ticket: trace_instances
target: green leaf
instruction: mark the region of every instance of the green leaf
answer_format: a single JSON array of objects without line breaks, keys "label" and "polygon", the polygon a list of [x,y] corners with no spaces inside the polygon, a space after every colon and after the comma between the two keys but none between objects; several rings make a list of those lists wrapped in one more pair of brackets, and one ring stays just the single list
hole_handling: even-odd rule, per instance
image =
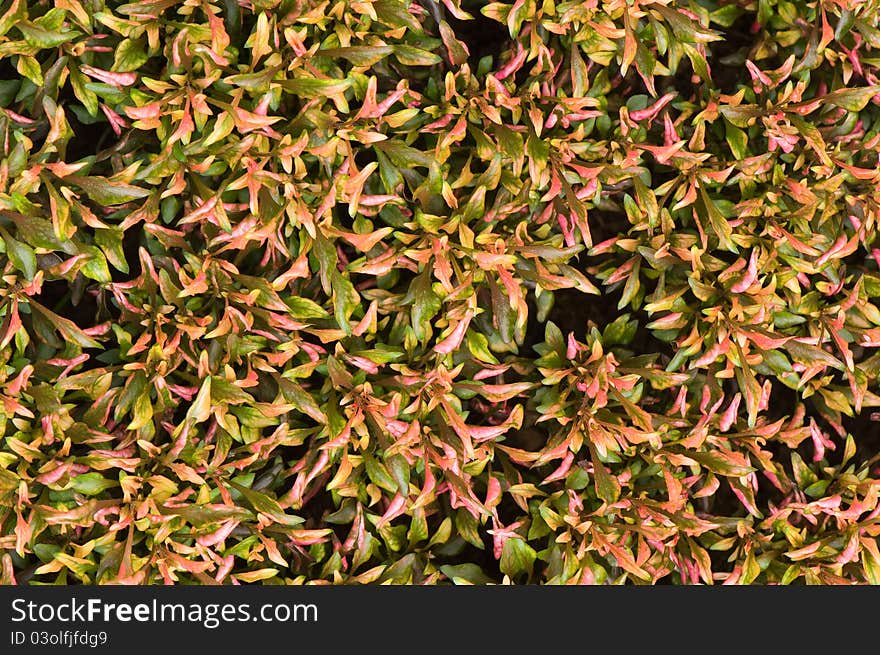
[{"label": "green leaf", "polygon": [[703,466],[714,473],[728,477],[740,477],[756,470],[753,467],[742,464],[734,460],[729,456],[719,451],[704,451],[688,450],[684,455],[696,461]]},{"label": "green leaf", "polygon": [[28,302],[29,307],[47,320],[55,327],[65,340],[75,343],[84,348],[100,348],[101,344],[87,335],[74,323],[68,319],[61,317],[31,298]]},{"label": "green leaf", "polygon": [[433,292],[431,281],[430,271],[426,270],[414,280],[411,285],[408,297],[412,303],[412,307],[410,315],[412,328],[418,341],[425,341],[431,333],[431,321],[440,309],[442,305],[440,298]]},{"label": "green leaf", "polygon": [[609,504],[615,503],[619,499],[621,490],[617,478],[609,473],[600,459],[595,446],[590,442],[589,447],[593,464],[594,474],[594,482],[597,495],[600,499]]},{"label": "green leaf", "polygon": [[169,508],[161,505],[159,509],[162,514],[182,517],[191,525],[195,527],[201,527],[208,524],[220,522],[227,519],[243,520],[249,518],[251,512],[239,507],[231,507],[220,505],[203,506],[199,505],[189,505],[185,506]]},{"label": "green leaf", "polygon": [[522,574],[531,576],[537,555],[536,551],[523,539],[516,537],[510,537],[504,543],[500,560],[500,570],[512,579]]},{"label": "green leaf", "polygon": [[622,309],[636,298],[636,296],[640,289],[641,284],[640,279],[640,271],[642,259],[636,255],[632,269],[627,277],[621,297],[618,302],[617,308]]},{"label": "green leaf", "polygon": [[762,391],[761,385],[755,377],[750,367],[745,360],[745,356],[738,342],[734,342],[734,346],[741,366],[736,368],[736,377],[745,399],[747,411],[747,421],[749,428],[753,428],[756,423]]},{"label": "green leaf", "polygon": [[850,30],[855,21],[855,13],[851,10],[845,9],[840,12],[840,16],[834,31],[834,39],[840,41]]},{"label": "green leaf", "polygon": [[379,46],[354,46],[326,49],[319,50],[314,56],[325,56],[334,59],[342,58],[359,67],[363,66],[366,67],[374,65],[395,51],[394,47],[386,45]]},{"label": "green leaf", "polygon": [[818,481],[817,476],[804,461],[800,455],[796,452],[792,452],[790,457],[792,468],[796,482],[801,489],[805,489]]},{"label": "green leaf", "polygon": [[742,160],[748,156],[748,137],[746,132],[733,125],[732,123],[725,119],[726,140],[731,149],[731,152],[737,160]]},{"label": "green leaf", "polygon": [[111,70],[115,72],[130,72],[135,71],[143,66],[143,64],[150,58],[145,49],[145,41],[142,39],[135,39],[127,38],[120,42],[115,51],[114,62]]},{"label": "green leaf", "polygon": [[735,253],[739,253],[732,239],[733,231],[729,223],[709,196],[705,189],[701,185],[700,190],[700,196],[704,210],[710,226],[715,235],[719,240],[720,247]]},{"label": "green leaf", "polygon": [[0,36],[4,36],[9,30],[20,22],[21,18],[27,16],[27,3],[20,0],[13,0],[9,7],[0,19]]},{"label": "green leaf", "polygon": [[394,494],[399,492],[398,483],[383,464],[370,455],[364,454],[364,462],[366,471],[369,478],[375,485],[388,492]]},{"label": "green leaf", "polygon": [[77,31],[69,31],[63,32],[47,30],[40,26],[22,21],[15,25],[21,32],[28,44],[41,49],[45,49],[54,48],[70,41],[81,34]]},{"label": "green leaf", "polygon": [[96,472],[77,475],[71,482],[73,488],[76,492],[91,496],[98,495],[108,488],[119,486],[117,481],[106,478],[101,474]]},{"label": "green leaf", "polygon": [[440,571],[456,584],[462,584],[479,585],[490,584],[493,582],[483,571],[478,565],[470,563],[465,563],[456,565],[447,564],[440,566]]},{"label": "green leaf", "polygon": [[824,96],[823,101],[853,112],[861,111],[873,97],[880,93],[880,85],[873,85],[873,86],[858,88],[845,88],[836,90]]},{"label": "green leaf", "polygon": [[108,229],[95,229],[95,243],[99,246],[110,262],[115,268],[125,273],[129,273],[129,266],[126,260],[122,244],[123,240],[123,231],[116,227]]},{"label": "green leaf", "polygon": [[77,175],[69,175],[64,178],[64,182],[70,182],[80,187],[88,196],[92,200],[102,206],[113,206],[122,204],[146,197],[152,194],[151,190],[128,184],[112,181],[105,177],[97,176],[84,177]]},{"label": "green leaf", "polygon": [[546,165],[549,157],[550,149],[549,143],[531,133],[526,140],[526,152],[529,157],[535,160],[536,164],[542,166]]},{"label": "green leaf", "polygon": [[298,516],[286,514],[276,500],[261,492],[255,491],[237,483],[229,479],[228,483],[231,487],[239,492],[254,510],[271,518],[281,524],[289,527],[293,527],[304,522],[305,519]]},{"label": "green leaf", "polygon": [[846,369],[843,363],[820,347],[794,340],[790,340],[781,347],[789,352],[793,359],[802,364],[809,366],[817,363],[821,363],[841,371],[845,371]]},{"label": "green leaf", "polygon": [[378,142],[372,145],[387,156],[395,166],[406,168],[411,168],[420,167],[429,168],[434,161],[431,156],[415,148],[411,147],[396,139],[391,139]]},{"label": "green leaf", "polygon": [[304,390],[299,384],[292,380],[283,377],[279,382],[280,389],[286,401],[294,405],[297,410],[307,415],[317,422],[323,424],[327,422],[327,417],[317,404],[311,394]]},{"label": "green leaf", "polygon": [[81,252],[89,255],[89,259],[79,268],[80,272],[85,276],[96,281],[104,283],[112,282],[112,277],[108,268],[106,259],[103,252],[98,248],[94,246],[81,246]]},{"label": "green leaf", "polygon": [[332,291],[331,280],[332,273],[337,270],[336,265],[338,258],[336,249],[332,243],[318,230],[316,235],[312,252],[313,252],[318,264],[321,285],[325,293],[329,295]]},{"label": "green leaf", "polygon": [[39,63],[34,57],[25,55],[19,55],[16,68],[18,72],[39,87],[43,85],[44,80],[41,68]]},{"label": "green leaf", "polygon": [[393,49],[395,58],[403,65],[414,66],[433,66],[442,62],[442,58],[431,52],[412,46],[397,44]]},{"label": "green leaf", "polygon": [[629,344],[636,336],[638,328],[638,320],[630,320],[630,314],[626,313],[618,317],[603,330],[602,343],[607,346],[616,344],[625,345]]},{"label": "green leaf", "polygon": [[99,109],[99,103],[97,95],[90,89],[86,86],[88,82],[87,78],[83,75],[75,65],[69,65],[70,81],[74,94],[81,102],[90,116],[96,117]]},{"label": "green leaf", "polygon": [[397,0],[376,0],[371,4],[380,21],[391,27],[405,27],[417,33],[421,33],[424,30],[419,22],[407,8],[407,5]]},{"label": "green leaf", "polygon": [[469,350],[474,357],[483,362],[494,364],[498,364],[498,360],[491,352],[488,347],[488,338],[483,334],[469,329],[466,334],[466,342]]},{"label": "green leaf", "polygon": [[324,318],[329,316],[328,312],[322,307],[313,301],[307,298],[299,296],[291,296],[285,299],[285,303],[290,307],[290,312],[293,317],[302,319],[315,318]]},{"label": "green leaf", "polygon": [[880,558],[877,553],[877,549],[862,548],[860,558],[865,573],[865,577],[869,584],[874,585],[880,585]]},{"label": "green leaf", "polygon": [[349,334],[351,330],[349,320],[355,308],[359,307],[360,303],[360,297],[351,282],[336,269],[331,272],[331,279],[333,291],[333,297],[334,313],[337,323],[342,330]]},{"label": "green leaf", "polygon": [[126,428],[131,431],[136,431],[151,423],[153,418],[153,407],[150,398],[150,393],[146,390],[138,396],[133,406],[132,411],[133,419]]},{"label": "green leaf", "polygon": [[773,314],[774,327],[783,329],[804,323],[808,320],[805,317],[783,310]]},{"label": "green leaf", "polygon": [[671,27],[676,37],[687,43],[708,43],[723,39],[720,35],[713,31],[704,28],[696,22],[692,20],[681,10],[668,6],[658,4],[651,6],[651,9],[661,14],[666,23]]},{"label": "green leaf", "polygon": [[36,274],[37,268],[36,256],[33,249],[15,239],[4,230],[0,230],[4,242],[7,255],[17,270],[24,273],[25,279],[29,281],[33,279]]},{"label": "green leaf", "polygon": [[52,222],[38,217],[14,213],[9,213],[8,217],[16,224],[18,236],[32,246],[50,251],[62,251],[70,255],[78,254],[77,247],[69,240],[61,241],[56,237]]},{"label": "green leaf", "polygon": [[285,90],[297,96],[308,98],[329,97],[342,93],[351,87],[353,83],[352,78],[340,79],[297,78],[289,80],[286,80],[279,83]]}]

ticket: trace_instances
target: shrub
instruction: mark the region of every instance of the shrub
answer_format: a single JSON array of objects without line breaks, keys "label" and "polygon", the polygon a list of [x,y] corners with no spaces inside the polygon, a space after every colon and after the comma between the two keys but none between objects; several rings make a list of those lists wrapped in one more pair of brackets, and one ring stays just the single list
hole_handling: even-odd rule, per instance
[{"label": "shrub", "polygon": [[877,248],[880,30],[876,3],[851,0],[520,0],[485,4],[468,0],[147,0],[130,4],[85,0],[11,0],[0,17],[0,236],[1,544],[4,583],[632,583],[879,583],[877,376],[880,372],[880,252]]}]

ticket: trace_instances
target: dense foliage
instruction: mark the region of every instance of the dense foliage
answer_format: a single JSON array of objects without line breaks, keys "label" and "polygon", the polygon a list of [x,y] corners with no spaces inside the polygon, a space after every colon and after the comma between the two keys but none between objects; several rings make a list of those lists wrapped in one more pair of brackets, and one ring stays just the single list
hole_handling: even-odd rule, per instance
[{"label": "dense foliage", "polygon": [[672,583],[880,583],[877,385],[880,368],[880,245],[876,245],[880,204],[880,5],[873,0],[418,0],[6,0],[0,7],[0,397],[0,553],[3,583]]}]

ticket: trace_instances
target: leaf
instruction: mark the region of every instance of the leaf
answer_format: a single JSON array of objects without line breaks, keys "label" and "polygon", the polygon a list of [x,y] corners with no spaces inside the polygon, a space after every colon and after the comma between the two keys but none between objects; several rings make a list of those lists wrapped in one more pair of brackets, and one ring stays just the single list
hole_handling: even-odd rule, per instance
[{"label": "leaf", "polygon": [[393,0],[375,0],[372,5],[380,21],[391,27],[405,27],[417,33],[421,33],[423,31],[420,23],[407,8],[406,4]]},{"label": "leaf", "polygon": [[286,514],[276,500],[261,492],[255,491],[237,483],[230,479],[227,484],[240,493],[251,507],[256,511],[269,517],[281,524],[290,527],[298,525],[306,521],[303,518],[293,515]]},{"label": "leaf", "polygon": [[209,375],[204,380],[194,401],[190,406],[187,412],[187,418],[192,419],[195,423],[199,423],[203,422],[209,418],[211,414],[211,387],[212,379]]},{"label": "leaf", "polygon": [[80,267],[79,271],[85,276],[96,281],[104,283],[112,282],[112,277],[108,268],[106,259],[103,252],[98,248],[94,246],[81,246],[81,253],[88,255],[89,259]]},{"label": "leaf", "polygon": [[686,16],[683,10],[663,5],[657,4],[651,6],[651,9],[659,13],[671,28],[675,35],[677,37],[686,43],[708,43],[723,39],[720,35],[710,30],[705,29],[697,23]]},{"label": "leaf", "polygon": [[160,512],[165,515],[181,516],[190,524],[195,527],[201,527],[213,523],[217,523],[228,519],[243,520],[250,516],[250,512],[240,507],[232,507],[224,505],[187,505],[182,507],[160,507]]},{"label": "leaf", "polygon": [[64,182],[70,182],[80,187],[88,196],[92,200],[101,206],[114,206],[150,196],[152,191],[141,187],[112,181],[107,178],[99,176],[93,176],[85,177],[77,175],[69,175],[64,178]]},{"label": "leaf", "polygon": [[619,316],[611,323],[607,325],[603,331],[602,341],[605,346],[618,344],[625,345],[631,343],[638,331],[638,321],[634,319],[630,321],[630,314],[624,314]]},{"label": "leaf", "polygon": [[795,361],[809,366],[818,363],[826,365],[841,371],[846,371],[844,364],[838,359],[821,348],[813,345],[794,340],[792,340],[781,346],[787,350]]},{"label": "leaf", "polygon": [[304,78],[285,80],[279,83],[285,90],[295,95],[305,98],[329,97],[343,93],[352,86],[353,82],[351,78],[347,78],[342,80],[336,79],[330,79]]},{"label": "leaf", "polygon": [[420,150],[409,146],[398,140],[394,139],[382,141],[374,143],[373,147],[379,150],[388,157],[395,166],[406,168],[411,168],[420,167],[429,168],[433,162],[433,158]]},{"label": "leaf", "polygon": [[628,12],[624,12],[623,20],[625,31],[625,35],[620,69],[621,75],[626,75],[628,68],[633,62],[636,55],[638,42],[636,36],[632,27]]},{"label": "leaf", "polygon": [[483,571],[478,565],[470,563],[465,563],[456,565],[448,564],[439,567],[441,572],[456,584],[463,584],[478,585],[491,584],[492,580]]},{"label": "leaf", "polygon": [[279,571],[273,568],[262,568],[244,572],[234,573],[233,576],[236,580],[247,583],[252,583],[267,579],[272,578],[278,575]]},{"label": "leaf", "polygon": [[331,274],[331,281],[333,289],[333,297],[334,313],[338,326],[348,334],[352,331],[349,320],[355,308],[359,307],[360,301],[360,297],[351,282],[335,268]]},{"label": "leaf", "polygon": [[703,466],[714,473],[728,477],[738,477],[746,475],[756,469],[743,462],[743,456],[741,455],[719,451],[690,451],[685,452],[685,456],[696,461]]},{"label": "leaf", "polygon": [[141,39],[135,39],[127,38],[120,42],[115,51],[114,62],[111,70],[115,72],[127,72],[136,71],[148,61],[149,56],[145,50],[145,42]]},{"label": "leaf", "polygon": [[81,34],[77,31],[68,31],[62,32],[47,30],[36,24],[20,21],[15,25],[21,32],[28,44],[41,49],[45,49],[54,48],[70,41]]},{"label": "leaf", "polygon": [[87,87],[87,80],[75,65],[69,65],[70,82],[75,95],[83,105],[90,116],[96,117],[99,109],[99,104],[97,96],[94,91]]},{"label": "leaf", "polygon": [[748,139],[747,133],[743,130],[735,126],[729,121],[725,119],[726,140],[734,157],[738,160],[744,159],[747,155]]},{"label": "leaf", "polygon": [[127,73],[108,71],[83,64],[80,68],[82,72],[90,77],[99,81],[99,83],[106,85],[105,89],[111,95],[120,94],[122,87],[133,86],[137,79],[137,74],[129,72]]},{"label": "leaf", "polygon": [[246,571],[242,573],[235,573],[231,576],[242,582],[252,583],[273,578],[278,574],[278,569],[266,568],[261,569],[255,569],[252,571]]},{"label": "leaf", "polygon": [[95,229],[95,242],[101,249],[113,266],[124,273],[129,273],[129,267],[123,249],[123,231],[118,228],[112,228],[108,229]]},{"label": "leaf", "polygon": [[36,256],[32,248],[20,242],[11,236],[4,230],[0,229],[5,246],[6,253],[16,269],[24,274],[26,280],[31,281],[36,274],[37,266]]},{"label": "leaf", "polygon": [[505,540],[502,550],[500,561],[500,570],[512,579],[517,577],[522,574],[531,576],[533,571],[534,563],[537,557],[537,553],[526,541],[521,538],[515,537],[510,537]]},{"label": "leaf", "polygon": [[526,140],[526,153],[529,158],[529,170],[531,179],[534,183],[539,184],[547,169],[547,163],[549,158],[550,148],[549,143],[543,140],[531,132]]},{"label": "leaf", "polygon": [[10,29],[18,24],[21,18],[27,15],[27,4],[21,0],[13,0],[12,2],[0,19],[0,36],[4,36]]},{"label": "leaf", "polygon": [[25,55],[19,55],[16,67],[17,71],[32,82],[38,87],[44,84],[43,74],[39,63],[34,57]]},{"label": "leaf", "polygon": [[640,279],[641,257],[636,256],[632,258],[633,264],[632,269],[626,279],[623,291],[617,305],[618,310],[622,309],[635,299],[641,285]]},{"label": "leaf", "polygon": [[824,96],[823,101],[853,112],[858,112],[864,109],[869,101],[880,92],[880,85],[873,85],[873,86],[858,88],[844,88],[833,91]]},{"label": "leaf", "polygon": [[28,302],[29,307],[45,318],[55,327],[65,340],[75,343],[84,348],[100,348],[101,344],[87,335],[74,323],[68,319],[61,317],[31,298]]},{"label": "leaf", "polygon": [[431,333],[431,320],[441,308],[441,300],[433,291],[431,283],[430,273],[426,270],[423,274],[419,275],[412,283],[407,297],[412,304],[410,315],[412,328],[418,341],[425,341]]},{"label": "leaf", "polygon": [[314,56],[325,56],[334,59],[342,58],[357,66],[369,67],[374,65],[395,51],[394,47],[386,45],[379,46],[354,46],[326,49],[319,50]]},{"label": "leaf", "polygon": [[78,253],[76,246],[68,240],[62,241],[57,238],[51,222],[42,218],[9,212],[7,216],[16,224],[18,236],[32,246],[50,251],[62,251],[70,255]]},{"label": "leaf", "polygon": [[433,66],[442,62],[442,58],[431,52],[412,46],[402,44],[398,44],[393,47],[394,56],[401,64],[409,66]]},{"label": "leaf", "polygon": [[606,503],[611,504],[615,503],[619,499],[621,490],[617,478],[609,473],[600,459],[596,448],[591,442],[588,445],[593,465],[594,473],[594,483],[597,496]]},{"label": "leaf", "polygon": [[299,296],[291,296],[284,301],[290,308],[290,312],[292,316],[302,319],[315,318],[326,318],[329,314],[325,309],[313,301],[307,298]]},{"label": "leaf", "polygon": [[732,240],[733,231],[729,223],[719,210],[706,191],[704,187],[700,186],[700,196],[702,204],[712,230],[719,240],[720,247],[735,253],[739,252]]},{"label": "leaf", "polygon": [[314,255],[318,262],[321,285],[325,293],[329,295],[332,291],[331,280],[332,273],[337,270],[336,265],[338,258],[336,249],[332,243],[325,237],[321,231],[317,231],[313,249]]},{"label": "leaf", "polygon": [[365,468],[370,481],[382,489],[392,494],[398,493],[398,483],[383,464],[370,455],[364,457]]},{"label": "leaf", "polygon": [[326,424],[328,418],[317,404],[311,394],[304,390],[301,385],[289,379],[283,378],[278,382],[282,393],[286,401],[292,403],[297,410],[310,417],[315,421],[321,424]]},{"label": "leaf", "polygon": [[445,20],[441,19],[439,26],[441,38],[446,49],[450,61],[456,66],[460,66],[467,61],[469,54],[467,47],[462,41],[456,38],[454,31]]},{"label": "leaf", "polygon": [[840,16],[834,31],[834,39],[840,41],[850,30],[855,21],[855,15],[853,11],[848,9],[844,9],[840,12]]},{"label": "leaf", "polygon": [[869,584],[874,585],[880,585],[880,554],[875,540],[865,537],[862,546],[860,558],[865,574],[865,577]]},{"label": "leaf", "polygon": [[132,410],[133,417],[127,428],[128,430],[135,431],[139,430],[145,426],[152,423],[153,417],[153,407],[150,398],[149,391],[145,391],[139,395],[134,404]]},{"label": "leaf", "polygon": [[105,478],[102,474],[95,472],[78,475],[71,480],[72,487],[76,492],[84,494],[88,496],[95,496],[100,494],[106,489],[119,486],[117,481]]},{"label": "leaf", "polygon": [[497,364],[498,360],[490,351],[488,345],[488,340],[484,334],[470,330],[466,334],[466,343],[471,354],[480,361],[492,364]]},{"label": "leaf", "polygon": [[745,398],[747,410],[747,421],[750,428],[754,427],[756,423],[762,392],[762,387],[755,377],[750,367],[746,362],[745,356],[738,342],[734,341],[734,346],[741,366],[736,369],[736,377]]}]

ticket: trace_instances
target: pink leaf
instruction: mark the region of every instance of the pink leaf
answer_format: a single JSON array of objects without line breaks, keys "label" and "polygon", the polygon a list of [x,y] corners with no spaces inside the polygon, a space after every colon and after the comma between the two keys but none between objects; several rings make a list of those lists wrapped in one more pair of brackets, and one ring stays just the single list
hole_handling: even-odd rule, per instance
[{"label": "pink leaf", "polygon": [[137,79],[137,75],[131,72],[127,73],[112,72],[86,65],[80,67],[81,71],[91,77],[105,83],[118,88],[133,85]]},{"label": "pink leaf", "polygon": [[630,118],[635,121],[648,120],[650,123],[659,113],[676,95],[675,93],[668,93],[661,97],[652,105],[641,110],[630,112]]},{"label": "pink leaf", "polygon": [[434,350],[439,353],[444,354],[448,354],[454,351],[460,346],[472,317],[472,313],[468,313],[456,326],[454,330],[444,339],[439,343],[435,345]]},{"label": "pink leaf", "polygon": [[399,492],[389,504],[387,509],[377,524],[377,528],[381,528],[390,521],[404,513],[406,502],[406,498],[402,495]]}]

